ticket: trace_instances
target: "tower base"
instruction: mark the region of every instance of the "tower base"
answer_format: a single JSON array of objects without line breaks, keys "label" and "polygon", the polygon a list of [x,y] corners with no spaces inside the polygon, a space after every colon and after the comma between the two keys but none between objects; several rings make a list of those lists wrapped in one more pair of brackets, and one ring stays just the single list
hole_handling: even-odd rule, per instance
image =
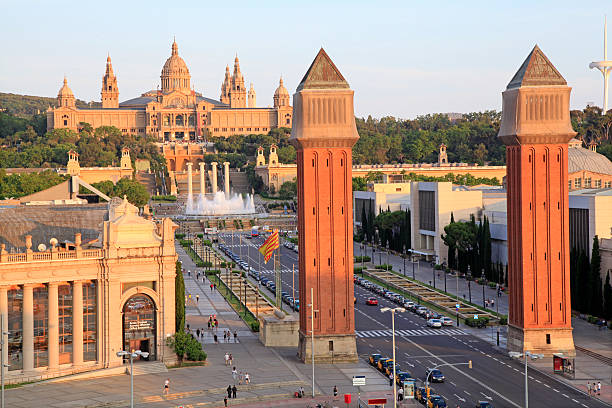
[{"label": "tower base", "polygon": [[539,328],[527,329],[509,325],[508,329],[507,346],[508,350],[522,353],[527,351],[548,356],[555,354],[562,354],[567,357],[572,357],[576,355],[575,351],[572,332],[573,328]]},{"label": "tower base", "polygon": [[[349,334],[345,335],[314,335],[314,357],[315,363],[334,363],[357,362],[358,358],[356,347],[356,338],[354,334]],[[298,356],[303,363],[312,363],[312,337],[300,331],[299,336]]]}]

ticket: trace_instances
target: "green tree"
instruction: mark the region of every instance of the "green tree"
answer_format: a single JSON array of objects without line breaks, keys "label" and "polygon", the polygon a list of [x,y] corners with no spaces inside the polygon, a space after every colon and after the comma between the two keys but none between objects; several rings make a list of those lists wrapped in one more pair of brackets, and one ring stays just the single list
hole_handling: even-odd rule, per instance
[{"label": "green tree", "polygon": [[591,258],[588,294],[589,302],[589,313],[600,317],[602,310],[602,304],[601,271],[601,258],[599,248],[598,236],[596,234],[593,239],[592,251]]},{"label": "green tree", "polygon": [[297,195],[297,183],[294,181],[285,181],[281,186],[278,193],[280,198],[283,199],[288,199],[295,198]]},{"label": "green tree", "polygon": [[606,277],[603,294],[604,296],[604,310],[603,314],[604,318],[608,319],[612,319],[612,287],[610,281],[610,273],[608,270]]},{"label": "green tree", "polygon": [[[175,289],[175,329],[176,333],[184,333],[185,323],[185,288],[183,276],[182,271],[182,265],[180,261],[176,261],[176,266]],[[181,356],[185,353],[183,352]]]}]

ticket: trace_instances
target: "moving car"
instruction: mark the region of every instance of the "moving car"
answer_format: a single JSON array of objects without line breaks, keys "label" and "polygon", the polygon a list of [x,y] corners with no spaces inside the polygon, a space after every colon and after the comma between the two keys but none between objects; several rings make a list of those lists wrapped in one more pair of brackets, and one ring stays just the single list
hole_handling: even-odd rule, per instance
[{"label": "moving car", "polygon": [[454,324],[454,320],[448,317],[445,316],[440,319],[441,321],[443,326],[453,326]]},{"label": "moving car", "polygon": [[369,297],[366,301],[366,304],[369,305],[378,305],[378,301],[377,299],[373,297]]},{"label": "moving car", "polygon": [[420,306],[420,307],[416,309],[416,313],[420,316],[425,316],[425,315],[428,311],[428,309],[424,306]]},{"label": "moving car", "polygon": [[442,324],[441,320],[437,319],[429,319],[427,322],[427,326],[434,328],[441,328],[442,326]]},{"label": "moving car", "polygon": [[432,370],[428,370],[427,372],[429,379],[430,382],[444,382],[445,378],[445,377],[442,372],[438,369],[434,369]]},{"label": "moving car", "polygon": [[476,408],[494,408],[492,404],[490,402],[486,401],[479,401],[477,405],[476,404]]}]

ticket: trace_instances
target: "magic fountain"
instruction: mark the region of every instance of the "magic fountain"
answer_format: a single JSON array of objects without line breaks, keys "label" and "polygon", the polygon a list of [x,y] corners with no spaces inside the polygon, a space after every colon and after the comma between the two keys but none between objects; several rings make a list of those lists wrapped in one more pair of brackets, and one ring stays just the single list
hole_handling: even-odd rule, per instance
[{"label": "magic fountain", "polygon": [[188,188],[188,192],[186,204],[186,215],[202,215],[206,216],[251,214],[255,213],[254,197],[250,194],[243,195],[230,192],[229,162],[224,162],[224,191],[218,191],[217,186],[217,162],[211,162],[212,176],[211,182],[212,190],[211,194],[206,195],[206,176],[205,163],[201,162],[199,165],[200,169],[200,193],[195,197],[193,193],[192,172],[192,163],[187,163]]}]

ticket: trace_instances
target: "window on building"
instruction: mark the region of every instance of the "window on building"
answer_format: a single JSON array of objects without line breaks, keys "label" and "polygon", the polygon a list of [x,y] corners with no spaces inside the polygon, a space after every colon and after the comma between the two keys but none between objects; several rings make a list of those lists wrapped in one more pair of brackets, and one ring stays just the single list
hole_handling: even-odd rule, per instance
[{"label": "window on building", "polygon": [[569,208],[569,247],[573,249],[575,248],[579,251],[583,251],[588,252],[590,240],[589,237],[589,210],[580,208]]},{"label": "window on building", "polygon": [[97,361],[97,312],[96,289],[96,281],[83,282],[83,353],[84,351],[83,360],[86,361]]},{"label": "window on building", "polygon": [[571,191],[572,187],[572,182],[571,178],[568,182],[568,187]]},{"label": "window on building", "polygon": [[255,128],[255,131],[259,131],[259,128]]},{"label": "window on building", "polygon": [[219,130],[219,128],[214,128],[214,132],[218,132]]},{"label": "window on building", "polygon": [[419,191],[419,228],[425,230],[431,231],[435,231],[435,204],[435,191]]},{"label": "window on building", "polygon": [[580,178],[576,178],[574,182],[575,188],[581,188],[582,184],[582,179]]},{"label": "window on building", "polygon": [[597,179],[596,181],[595,179],[595,188],[601,188],[602,183],[601,179]]},{"label": "window on building", "polygon": [[73,325],[72,318],[73,310],[72,299],[72,286],[69,284],[63,284],[58,287],[58,292],[59,320],[58,324],[59,330],[59,363],[63,364],[72,363],[72,329]]},{"label": "window on building", "polygon": [[230,131],[233,131],[231,132],[235,131],[235,128],[230,128]]},{"label": "window on building", "polygon": [[23,340],[22,336],[23,326],[23,286],[13,286],[7,290],[8,323],[7,327],[8,335],[8,371],[22,370],[23,366]]},{"label": "window on building", "polygon": [[63,121],[64,126],[67,126],[68,125],[68,121],[66,120]]},{"label": "window on building", "polygon": [[222,132],[227,132],[227,128],[222,128]]},{"label": "window on building", "polygon": [[41,286],[33,288],[33,320],[34,342],[34,367],[41,367],[48,366],[48,290],[46,286],[42,285]]},{"label": "window on building", "polygon": [[170,119],[169,115],[164,115],[163,118],[163,126],[169,126],[170,124]]},{"label": "window on building", "polygon": [[250,127],[245,130],[250,131],[251,131],[251,128]]},{"label": "window on building", "polygon": [[604,183],[604,187],[607,188],[611,188],[612,184],[612,181],[607,181]]},{"label": "window on building", "polygon": [[585,177],[585,186],[586,188],[590,188],[591,186],[591,177],[587,177],[586,179]]}]

